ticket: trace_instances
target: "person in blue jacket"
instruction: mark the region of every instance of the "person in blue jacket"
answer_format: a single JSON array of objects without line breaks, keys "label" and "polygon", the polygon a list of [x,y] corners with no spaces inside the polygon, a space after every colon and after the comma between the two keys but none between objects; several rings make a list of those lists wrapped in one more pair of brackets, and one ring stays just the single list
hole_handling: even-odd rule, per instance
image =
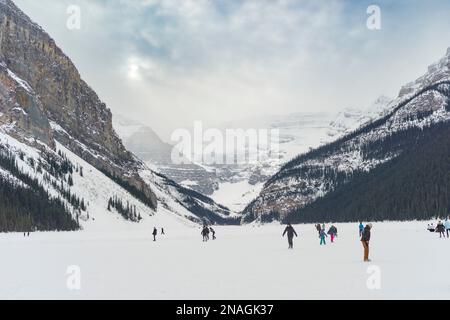
[{"label": "person in blue jacket", "polygon": [[446,230],[447,238],[449,238],[450,228],[450,220],[447,218],[444,223],[445,228]]},{"label": "person in blue jacket", "polygon": [[360,222],[359,227],[359,236],[361,237],[364,230],[364,224],[363,226],[362,222]]},{"label": "person in blue jacket", "polygon": [[320,245],[326,245],[326,243],[325,239],[327,236],[327,235],[324,229],[321,229],[319,237],[320,239]]}]

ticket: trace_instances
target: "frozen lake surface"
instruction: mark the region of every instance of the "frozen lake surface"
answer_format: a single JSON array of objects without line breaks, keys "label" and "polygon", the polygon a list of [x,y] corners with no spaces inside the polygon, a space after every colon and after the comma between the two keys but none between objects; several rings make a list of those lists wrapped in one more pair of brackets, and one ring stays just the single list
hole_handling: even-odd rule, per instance
[{"label": "frozen lake surface", "polygon": [[[152,241],[150,233],[153,226],[122,224],[123,228],[114,228],[108,231],[96,229],[69,233],[34,233],[25,238],[20,234],[0,234],[0,246],[2,261],[0,265],[0,299],[26,298],[61,299],[450,299],[450,282],[448,276],[450,264],[450,239],[439,239],[439,235],[425,230],[427,224],[422,222],[398,223],[374,223],[371,245],[371,263],[362,262],[363,249],[358,237],[357,224],[336,224],[339,235],[335,243],[321,246],[313,225],[294,225],[299,237],[294,239],[294,250],[287,250],[287,238],[281,238],[284,226],[277,225],[232,227],[216,227],[217,240],[204,243],[201,239],[199,227],[173,222],[165,226],[166,235],[158,237],[156,242]],[[81,290],[70,290],[66,283],[76,284],[77,271],[68,275],[68,266],[79,266]]]}]

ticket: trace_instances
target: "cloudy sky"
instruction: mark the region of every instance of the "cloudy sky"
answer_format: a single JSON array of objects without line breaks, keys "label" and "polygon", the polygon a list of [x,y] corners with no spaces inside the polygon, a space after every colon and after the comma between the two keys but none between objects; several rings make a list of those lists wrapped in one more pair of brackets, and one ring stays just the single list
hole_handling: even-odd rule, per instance
[{"label": "cloudy sky", "polygon": [[[208,125],[227,120],[266,114],[318,111],[334,112],[345,107],[367,106],[381,94],[396,97],[401,86],[424,73],[428,65],[439,59],[450,45],[450,0],[381,0],[377,2],[349,0],[112,0],[15,0],[16,4],[47,31],[77,66],[82,76],[97,92],[113,111],[150,125],[167,140],[172,130],[182,127],[191,128],[194,120],[202,120]],[[377,4],[381,10],[381,30],[369,30],[366,25],[368,5]],[[71,30],[66,27],[68,5],[77,5],[81,10],[81,30]]]}]

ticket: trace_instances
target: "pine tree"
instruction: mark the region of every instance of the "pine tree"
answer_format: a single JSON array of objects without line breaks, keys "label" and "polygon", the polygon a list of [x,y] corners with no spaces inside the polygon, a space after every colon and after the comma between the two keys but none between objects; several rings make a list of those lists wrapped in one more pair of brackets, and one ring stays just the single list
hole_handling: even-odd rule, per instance
[{"label": "pine tree", "polygon": [[68,184],[69,186],[73,186],[73,181],[71,173],[68,177]]}]

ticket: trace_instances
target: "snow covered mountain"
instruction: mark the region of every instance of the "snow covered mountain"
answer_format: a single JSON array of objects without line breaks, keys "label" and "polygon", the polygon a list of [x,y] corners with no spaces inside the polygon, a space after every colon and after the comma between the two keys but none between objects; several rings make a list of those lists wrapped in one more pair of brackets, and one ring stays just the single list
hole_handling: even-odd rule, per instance
[{"label": "snow covered mountain", "polygon": [[359,127],[385,114],[389,110],[390,102],[394,99],[384,96],[379,96],[373,104],[366,108],[347,108],[340,112],[335,119],[330,123],[330,127],[327,133],[328,137],[324,142],[326,143],[334,140],[357,129]]},{"label": "snow covered mountain", "polygon": [[159,213],[170,213],[197,222],[208,221],[212,223],[236,223],[236,218],[231,218],[229,210],[201,194],[185,188],[149,168],[124,147],[121,140],[113,129],[111,112],[95,93],[81,78],[76,68],[71,61],[45,32],[9,0],[0,0],[0,133],[2,162],[1,169],[4,180],[13,190],[38,192],[44,196],[46,202],[55,206],[66,220],[60,224],[39,220],[39,212],[34,212],[34,218],[23,219],[17,212],[21,207],[16,203],[9,210],[8,224],[1,226],[6,230],[17,230],[32,227],[40,229],[71,229],[78,228],[69,220],[93,222],[94,215],[121,216],[126,220],[136,222]]},{"label": "snow covered mountain", "polygon": [[236,212],[240,212],[259,192],[264,182],[279,170],[282,164],[301,152],[305,152],[332,138],[327,133],[330,123],[336,116],[332,113],[295,113],[295,114],[271,116],[263,116],[223,123],[218,129],[225,133],[225,129],[278,129],[280,134],[280,144],[278,153],[276,157],[250,164],[210,164],[196,163],[174,164],[171,159],[172,146],[162,141],[151,128],[120,115],[113,115],[114,127],[124,142],[125,146],[149,166],[169,177],[181,185],[212,197],[216,202],[224,204]]},{"label": "snow covered mountain", "polygon": [[218,187],[216,171],[205,167],[191,162],[185,159],[184,164],[174,164],[171,157],[173,146],[163,141],[152,129],[145,125],[121,115],[113,115],[113,121],[114,127],[123,141],[125,146],[150,167],[168,177],[181,185],[206,195],[211,195]]},{"label": "snow covered mountain", "polygon": [[140,159],[151,164],[164,164],[169,163],[172,149],[171,145],[162,141],[161,139],[151,128],[140,123],[129,119],[124,116],[114,114],[112,119],[114,128],[126,147]]},{"label": "snow covered mountain", "polygon": [[449,170],[450,104],[450,48],[446,55],[437,63],[430,66],[427,73],[415,81],[402,88],[398,97],[387,105],[385,112],[367,123],[332,142],[297,157],[283,166],[280,171],[268,180],[260,194],[244,211],[244,221],[282,219],[296,222],[315,221],[343,221],[389,219],[426,218],[431,216],[448,214],[448,205],[450,180],[448,174]]}]

